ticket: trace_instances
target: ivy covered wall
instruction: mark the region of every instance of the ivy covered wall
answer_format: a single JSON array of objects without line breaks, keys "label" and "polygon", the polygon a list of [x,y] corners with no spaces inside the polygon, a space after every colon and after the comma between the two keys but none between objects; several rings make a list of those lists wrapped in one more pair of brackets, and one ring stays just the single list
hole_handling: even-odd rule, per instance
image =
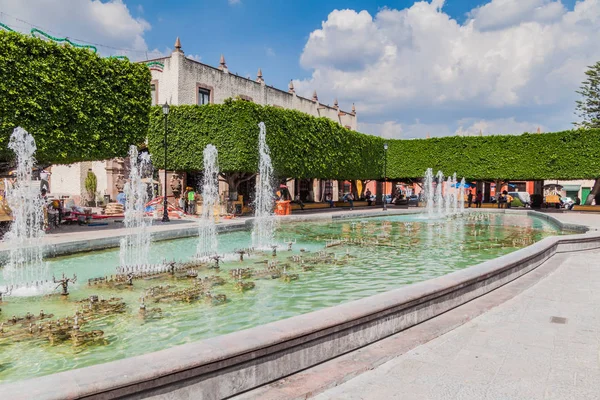
[{"label": "ivy covered wall", "polygon": [[70,163],[79,161],[100,160],[126,155],[130,144],[142,144],[147,134],[149,110],[151,105],[150,88],[150,73],[147,66],[113,58],[101,58],[88,50],[59,45],[17,33],[0,31],[0,164],[14,158],[7,146],[12,130],[20,125],[35,137],[38,149],[36,157],[40,163]]},{"label": "ivy covered wall", "polygon": [[[220,170],[224,172],[256,172],[258,168],[258,123],[264,120],[267,131],[267,142],[270,147],[275,172],[281,177],[344,179],[364,179],[380,176],[383,170],[383,142],[381,138],[362,134],[349,130],[326,118],[316,118],[295,110],[288,110],[237,100],[218,105],[213,104],[201,106],[187,105],[171,106],[168,121],[168,168],[180,170],[198,170],[203,168],[202,153],[205,146],[211,142],[218,148]],[[154,107],[151,116],[148,144],[155,167],[163,168],[163,152],[164,118],[160,107]]]},{"label": "ivy covered wall", "polygon": [[432,167],[434,171],[441,170],[447,174],[456,172],[457,176],[475,180],[509,179],[514,180],[569,179],[592,179],[600,176],[600,129],[592,129],[538,134],[533,134],[469,137],[448,137],[417,140],[391,140],[388,158],[388,176],[392,178],[415,177],[422,176],[427,167]]},{"label": "ivy covered wall", "polygon": [[[258,105],[240,100],[218,105],[192,106],[173,106],[169,118],[169,169],[186,170],[202,170],[202,151],[207,144],[212,143],[218,148],[221,170],[227,172],[256,172],[258,168],[258,122],[264,121],[267,128],[267,138],[277,175],[284,177],[340,179],[379,179],[383,177],[384,139],[348,130],[325,118],[315,118],[297,111]],[[391,179],[416,178],[422,177],[426,169],[442,170],[447,174],[456,172],[459,177],[484,180],[506,179],[519,180],[548,179],[584,179],[600,177],[600,130],[585,130],[538,134],[472,137],[450,137],[416,140],[388,140],[387,177]],[[160,106],[152,109],[149,136],[150,153],[155,154],[154,165],[162,167],[164,121]]]}]

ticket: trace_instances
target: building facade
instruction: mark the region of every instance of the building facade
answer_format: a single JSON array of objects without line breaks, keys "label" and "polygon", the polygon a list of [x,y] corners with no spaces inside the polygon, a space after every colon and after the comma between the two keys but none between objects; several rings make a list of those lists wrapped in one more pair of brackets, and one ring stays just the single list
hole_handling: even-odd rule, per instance
[{"label": "building facade", "polygon": [[[357,126],[356,110],[353,104],[349,112],[341,110],[336,98],[331,106],[320,103],[315,90],[311,99],[297,95],[291,80],[286,91],[267,85],[260,68],[255,79],[245,78],[230,72],[222,55],[219,66],[215,67],[186,58],[178,37],[172,54],[162,58],[143,61],[150,68],[152,76],[151,91],[153,105],[168,103],[172,105],[189,105],[220,104],[229,98],[246,100],[259,104],[297,110],[316,117],[328,118],[349,129],[356,130]],[[115,183],[120,179],[127,177],[126,162],[122,159],[81,163],[66,165],[56,165],[51,168],[50,193],[55,197],[70,197],[78,202],[85,197],[84,181],[88,171],[95,172],[98,181],[97,198],[101,199],[108,195],[113,202],[118,192]],[[287,183],[293,196],[302,187],[311,199],[319,201],[327,187],[337,200],[337,181],[320,182],[316,179],[308,182],[292,182]],[[226,184],[221,183],[220,192],[228,191]],[[182,174],[186,185],[194,182],[185,182],[186,175]],[[169,173],[167,178],[168,182],[173,174]],[[159,174],[161,181],[165,175]],[[172,194],[168,188],[168,195]]]}]

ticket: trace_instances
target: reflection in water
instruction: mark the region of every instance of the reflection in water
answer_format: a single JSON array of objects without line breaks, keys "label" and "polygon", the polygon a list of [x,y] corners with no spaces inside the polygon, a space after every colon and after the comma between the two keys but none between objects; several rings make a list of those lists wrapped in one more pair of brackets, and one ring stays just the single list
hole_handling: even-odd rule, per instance
[{"label": "reflection in water", "polygon": [[[247,256],[242,263],[234,254],[221,263],[221,271],[199,270],[199,277],[218,275],[227,280],[227,284],[211,289],[213,294],[227,294],[228,303],[214,307],[204,302],[147,304],[163,308],[163,318],[149,321],[139,317],[140,298],[149,287],[164,284],[182,288],[191,286],[191,280],[136,280],[133,286],[120,289],[102,289],[87,285],[87,279],[112,273],[119,262],[119,252],[114,250],[49,260],[48,265],[56,276],[77,274],[79,279],[67,300],[60,296],[23,298],[8,297],[2,305],[2,316],[23,315],[27,312],[38,314],[40,309],[63,318],[74,313],[78,306],[75,302],[95,294],[107,299],[113,296],[120,297],[127,305],[126,313],[100,318],[84,328],[103,330],[108,344],[77,348],[68,343],[52,346],[45,341],[10,342],[0,336],[0,381],[12,381],[137,355],[286,318],[368,296],[449,273],[507,253],[559,232],[556,228],[543,220],[521,215],[470,213],[460,218],[445,220],[429,220],[418,215],[348,220],[334,223],[287,224],[276,229],[275,240],[279,243],[289,239],[296,240],[292,251],[285,251],[286,246],[280,246],[275,257],[269,252]],[[257,287],[245,292],[236,291],[228,271],[238,268],[265,269],[268,262],[299,276],[297,280],[286,282],[281,279],[253,279]],[[195,256],[197,237],[175,241],[154,243],[148,256],[151,263],[165,259],[188,260]],[[233,232],[219,236],[219,254],[233,254],[234,250],[251,246],[250,232]],[[326,243],[334,243],[333,247],[324,248]]]}]

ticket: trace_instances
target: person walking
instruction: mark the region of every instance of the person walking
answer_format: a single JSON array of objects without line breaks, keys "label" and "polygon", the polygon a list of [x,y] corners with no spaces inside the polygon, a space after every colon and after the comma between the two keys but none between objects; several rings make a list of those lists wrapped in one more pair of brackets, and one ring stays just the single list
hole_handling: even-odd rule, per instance
[{"label": "person walking", "polygon": [[475,201],[476,207],[477,208],[481,208],[483,197],[482,192],[480,189],[477,193],[476,198],[476,203]]},{"label": "person walking", "polygon": [[472,192],[470,189],[467,197],[468,203],[468,208],[472,208],[471,207],[473,201],[473,197],[474,197]]},{"label": "person walking", "polygon": [[372,205],[372,201],[371,196],[372,198],[372,194],[370,190],[371,189],[367,189],[365,195],[367,202],[368,206],[370,206]]},{"label": "person walking", "polygon": [[305,205],[304,204],[301,200],[300,195],[298,194],[296,194],[294,198],[294,199],[293,203],[298,204],[301,208],[301,210],[304,210]]},{"label": "person walking", "polygon": [[195,191],[192,189],[194,188],[189,188],[189,190],[187,194],[188,204],[188,214],[189,214],[193,215],[195,212]]},{"label": "person walking", "polygon": [[353,205],[354,197],[352,193],[353,192],[351,192],[346,195],[346,200],[349,202],[350,206],[350,210],[353,210]]}]

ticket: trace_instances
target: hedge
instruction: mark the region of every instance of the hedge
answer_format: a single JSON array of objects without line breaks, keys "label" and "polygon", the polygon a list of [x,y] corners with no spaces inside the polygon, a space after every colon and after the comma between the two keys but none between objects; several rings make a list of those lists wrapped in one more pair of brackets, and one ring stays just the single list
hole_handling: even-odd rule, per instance
[{"label": "hedge", "polygon": [[415,140],[391,140],[388,158],[388,176],[392,178],[413,178],[422,176],[424,171],[430,167],[448,174],[456,172],[457,176],[475,180],[509,179],[514,180],[569,179],[592,179],[600,176],[600,129],[591,129],[539,134],[532,134],[472,137],[449,137]]},{"label": "hedge", "polygon": [[[258,122],[265,121],[267,132],[267,143],[270,147],[275,173],[281,177],[343,179],[365,179],[381,176],[383,168],[383,139],[349,130],[326,118],[316,118],[295,110],[288,110],[237,100],[218,105],[213,104],[200,106],[190,105],[171,106],[168,118],[168,168],[189,171],[203,169],[202,153],[205,146],[210,143],[215,145],[219,152],[219,163],[221,172],[256,172],[258,168]],[[154,107],[151,113],[148,144],[151,154],[156,154],[152,161],[155,167],[163,168],[163,154],[164,118],[160,107]]]},{"label": "hedge", "polygon": [[[188,106],[172,106],[168,121],[169,169],[192,171],[202,169],[202,151],[207,144],[212,143],[218,148],[221,171],[227,172],[256,172],[258,168],[258,122],[264,121],[267,128],[267,139],[277,174],[282,177],[340,179],[379,179],[383,177],[384,139],[351,131],[326,118],[316,118],[297,111],[265,106],[238,100],[219,105]],[[421,178],[428,167],[449,174],[456,172],[458,176],[473,180],[591,179],[600,176],[600,130],[591,129],[540,134],[470,137],[448,137],[418,140],[388,140],[387,178],[392,179]],[[148,142],[151,153],[155,154],[154,165],[162,168],[163,152],[164,119],[159,106],[152,109]]]},{"label": "hedge", "polygon": [[143,143],[147,133],[149,114],[151,104],[150,85],[151,76],[147,66],[113,58],[101,58],[88,50],[59,45],[17,33],[1,31],[0,39],[0,162],[7,162],[14,157],[6,145],[15,126],[21,126],[34,136],[38,149],[36,156],[40,163],[70,163],[79,161],[98,160],[127,155],[129,145]]}]

